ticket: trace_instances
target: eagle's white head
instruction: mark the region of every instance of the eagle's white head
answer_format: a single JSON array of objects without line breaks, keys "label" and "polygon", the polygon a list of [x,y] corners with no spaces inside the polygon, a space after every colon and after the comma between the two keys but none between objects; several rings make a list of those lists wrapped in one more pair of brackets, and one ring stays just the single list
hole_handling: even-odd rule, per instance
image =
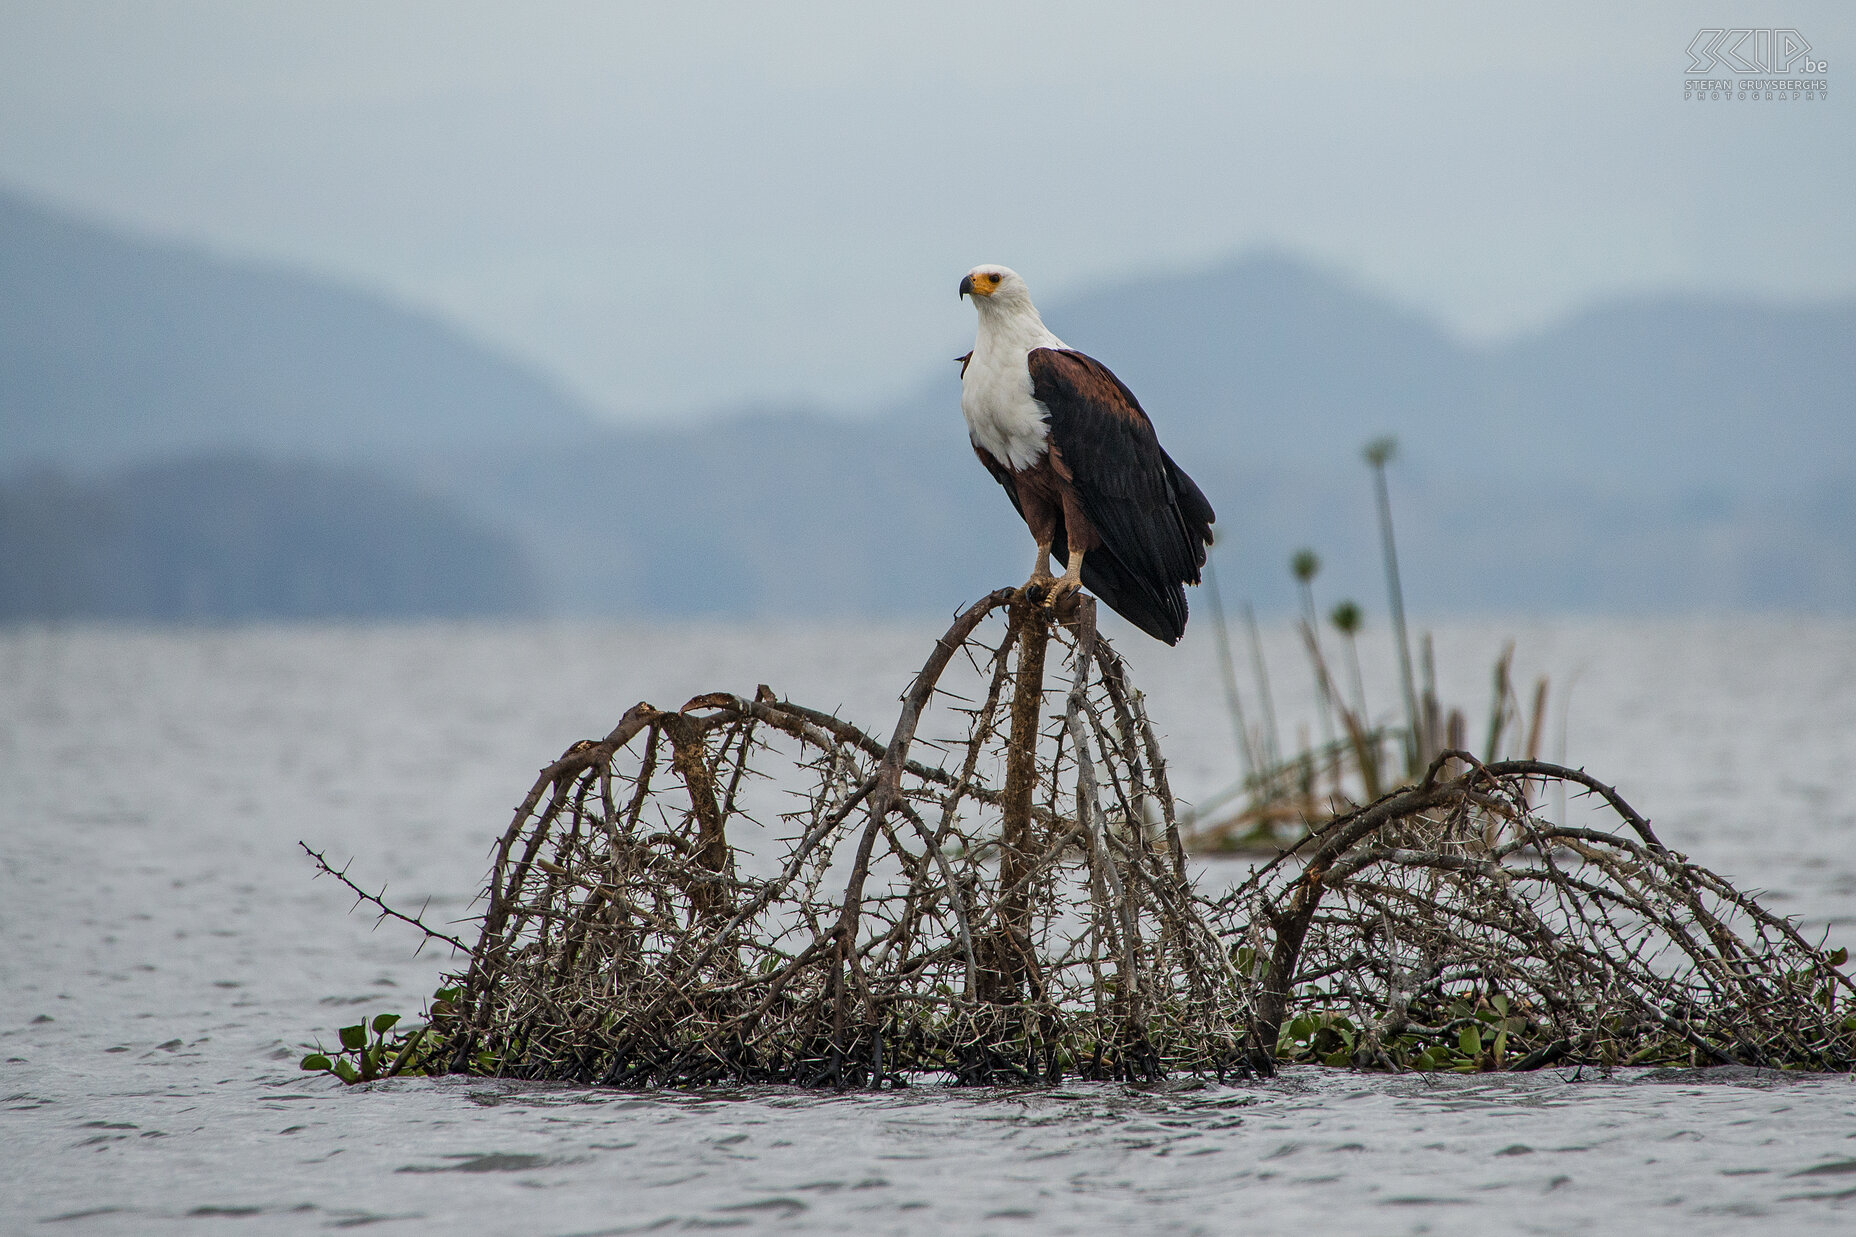
[{"label": "eagle's white head", "polygon": [[980,312],[1021,310],[1032,307],[1029,291],[1025,282],[1014,270],[997,264],[983,264],[972,269],[960,283],[959,292],[962,297],[971,296]]},{"label": "eagle's white head", "polygon": [[979,324],[975,355],[983,359],[995,353],[1015,357],[1016,373],[1015,381],[1024,378],[1024,357],[1029,350],[1042,347],[1064,348],[1062,342],[1046,328],[1032,302],[1026,282],[1010,268],[994,264],[983,264],[972,269],[961,281],[959,291],[962,298],[970,296],[978,312]]}]

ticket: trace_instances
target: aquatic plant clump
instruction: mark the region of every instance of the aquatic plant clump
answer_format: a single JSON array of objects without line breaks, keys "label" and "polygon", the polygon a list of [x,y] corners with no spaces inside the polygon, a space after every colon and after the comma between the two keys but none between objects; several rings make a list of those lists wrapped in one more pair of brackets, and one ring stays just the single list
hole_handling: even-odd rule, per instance
[{"label": "aquatic plant clump", "polygon": [[[1243,940],[1262,1035],[1284,1059],[1385,1068],[1530,1069],[1552,1064],[1742,1065],[1843,1071],[1856,1066],[1856,991],[1839,969],[1847,952],[1823,950],[1721,877],[1662,845],[1650,825],[1610,788],[1581,771],[1527,759],[1481,765],[1465,751],[1440,754],[1421,783],[1331,822],[1286,858],[1267,864],[1224,900],[1231,938]],[[1589,818],[1557,823],[1540,814],[1542,792],[1555,783],[1584,795]]]},{"label": "aquatic plant clump", "polygon": [[[542,773],[495,850],[480,933],[429,1065],[512,1076],[629,1085],[737,1081],[872,1086],[932,1074],[971,1083],[1086,1077],[1131,1078],[1242,1068],[1249,1014],[1225,949],[1187,878],[1163,763],[1139,695],[1084,604],[1073,628],[1054,627],[1040,605],[1002,589],[960,616],[909,690],[895,734],[885,745],[844,720],[774,697],[709,693],[672,712],[637,704],[602,741],[578,743]],[[974,692],[958,707],[933,711],[953,732],[918,732],[950,661],[968,663]],[[1068,689],[1045,693],[1042,664],[1053,629],[1070,664]],[[1011,618],[995,647],[974,636],[983,619],[1004,608]]]}]

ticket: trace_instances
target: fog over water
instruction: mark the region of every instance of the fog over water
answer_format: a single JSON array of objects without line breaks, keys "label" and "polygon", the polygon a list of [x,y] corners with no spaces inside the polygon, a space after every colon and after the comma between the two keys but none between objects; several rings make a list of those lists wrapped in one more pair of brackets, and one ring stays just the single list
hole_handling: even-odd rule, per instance
[{"label": "fog over water", "polygon": [[[591,1233],[723,1228],[802,1232],[1301,1232],[1314,1223],[1371,1232],[1523,1231],[1848,1231],[1856,1188],[1856,1091],[1848,1079],[1728,1071],[1421,1078],[1296,1068],[1270,1083],[1143,1090],[1098,1084],[1032,1092],[942,1090],[839,1096],[783,1091],[629,1094],[446,1078],[348,1090],[295,1068],[305,1043],[365,1014],[416,1011],[446,961],[395,927],[375,927],[295,849],[305,838],[397,902],[463,916],[495,835],[536,770],[575,738],[602,733],[639,697],[670,706],[703,689],[750,691],[758,681],[886,732],[900,691],[935,633],[925,628],[542,626],[179,630],[15,629],[0,635],[0,1158],[0,1231],[194,1232],[211,1216],[253,1234],[376,1224],[388,1231]],[[1769,904],[1842,941],[1856,921],[1856,789],[1856,626],[1844,621],[1716,620],[1452,624],[1436,631],[1442,695],[1479,709],[1500,644],[1518,639],[1517,682],[1552,676],[1548,755],[1557,755],[1562,689],[1572,683],[1565,758],[1615,782],[1672,846],[1769,894]],[[1181,795],[1207,797],[1234,774],[1210,641],[1201,630],[1176,651],[1122,640],[1162,730]],[[1290,631],[1265,633],[1284,718],[1310,717]],[[1390,705],[1394,680],[1369,649],[1368,697]]]}]

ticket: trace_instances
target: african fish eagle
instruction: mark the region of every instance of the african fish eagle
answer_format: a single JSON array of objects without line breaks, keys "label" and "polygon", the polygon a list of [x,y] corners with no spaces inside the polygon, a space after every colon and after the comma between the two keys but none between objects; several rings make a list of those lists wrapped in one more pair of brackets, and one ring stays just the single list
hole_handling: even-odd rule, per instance
[{"label": "african fish eagle", "polygon": [[[967,274],[958,289],[978,310],[977,343],[962,363],[962,408],[976,455],[1005,490],[1038,544],[1036,564],[1028,584],[1047,584],[1053,601],[1082,586],[1142,630],[1171,645],[1180,640],[1189,614],[1183,585],[1199,583],[1215,515],[1203,493],[1161,448],[1151,422],[1130,390],[1102,363],[1067,347],[1044,326],[1021,276],[1002,266],[982,264]],[[1053,552],[1068,569],[1054,581],[1048,565]]]}]

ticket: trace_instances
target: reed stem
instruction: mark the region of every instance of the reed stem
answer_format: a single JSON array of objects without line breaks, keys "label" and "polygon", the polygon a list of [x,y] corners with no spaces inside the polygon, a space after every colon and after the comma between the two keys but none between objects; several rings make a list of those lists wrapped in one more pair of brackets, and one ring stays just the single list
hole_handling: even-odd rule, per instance
[{"label": "reed stem", "polygon": [[1406,744],[1408,773],[1417,774],[1421,764],[1420,754],[1423,750],[1422,723],[1412,669],[1412,660],[1407,633],[1386,473],[1386,465],[1396,452],[1396,440],[1388,437],[1369,442],[1364,454],[1373,471],[1395,646],[1399,661],[1408,728]]}]

